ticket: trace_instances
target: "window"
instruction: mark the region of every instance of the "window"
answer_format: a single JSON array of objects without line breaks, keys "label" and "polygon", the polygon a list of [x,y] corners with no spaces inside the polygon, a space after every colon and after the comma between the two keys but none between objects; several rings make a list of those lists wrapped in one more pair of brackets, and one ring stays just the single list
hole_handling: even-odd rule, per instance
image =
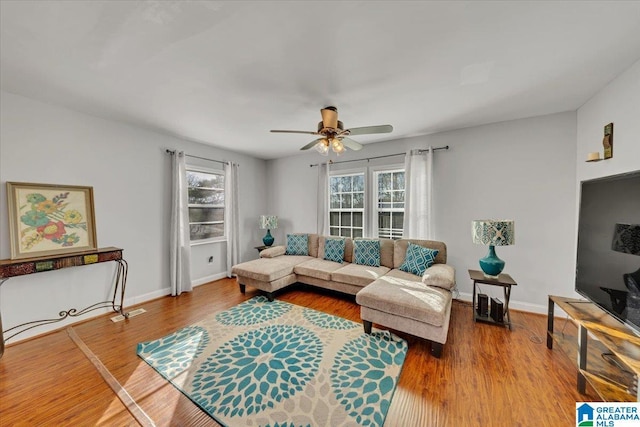
[{"label": "window", "polygon": [[336,175],[330,177],[329,182],[330,187],[329,194],[329,226],[331,235],[355,238],[356,237],[363,237],[364,233],[365,197],[365,178],[364,173],[357,173],[355,174]]},{"label": "window", "polygon": [[218,240],[224,237],[224,212],[225,208],[224,204],[225,200],[224,185],[224,174],[221,172],[187,169],[188,201],[190,232],[190,237],[191,241]]},{"label": "window", "polygon": [[331,235],[354,238],[367,236],[396,239],[402,238],[404,222],[405,188],[405,173],[403,168],[399,165],[380,167],[347,172],[336,172],[329,177],[329,226]]},{"label": "window", "polygon": [[377,182],[376,191],[376,196],[377,204],[374,210],[377,221],[377,233],[378,237],[396,239],[402,238],[404,221],[405,191],[405,175],[404,170],[393,170],[391,171],[378,171],[374,173]]}]

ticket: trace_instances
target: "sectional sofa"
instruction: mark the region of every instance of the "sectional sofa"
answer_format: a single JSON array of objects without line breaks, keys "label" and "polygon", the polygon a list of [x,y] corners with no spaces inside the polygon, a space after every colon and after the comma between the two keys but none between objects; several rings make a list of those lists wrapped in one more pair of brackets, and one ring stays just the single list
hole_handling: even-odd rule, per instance
[{"label": "sectional sofa", "polygon": [[295,283],[302,283],[354,295],[360,307],[365,332],[370,333],[373,323],[420,337],[431,341],[431,353],[439,358],[447,338],[451,310],[452,296],[451,291],[455,286],[455,270],[446,264],[447,256],[446,244],[438,241],[410,239],[393,240],[387,239],[355,239],[309,234],[287,234],[287,246],[276,246],[262,251],[258,259],[235,265],[232,270],[243,294],[247,285],[264,291],[269,299],[273,301],[273,293]]}]

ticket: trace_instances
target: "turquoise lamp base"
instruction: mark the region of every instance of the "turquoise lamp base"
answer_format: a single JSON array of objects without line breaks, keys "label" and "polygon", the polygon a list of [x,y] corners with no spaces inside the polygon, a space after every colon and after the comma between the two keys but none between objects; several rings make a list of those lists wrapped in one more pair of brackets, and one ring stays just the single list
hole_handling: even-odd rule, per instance
[{"label": "turquoise lamp base", "polygon": [[265,246],[272,246],[274,242],[274,239],[272,235],[271,234],[269,229],[267,229],[267,233],[266,234],[263,238],[263,242]]},{"label": "turquoise lamp base", "polygon": [[479,260],[480,267],[486,276],[492,278],[497,278],[503,270],[505,265],[504,261],[497,257],[494,246],[490,244],[489,249],[487,256]]}]

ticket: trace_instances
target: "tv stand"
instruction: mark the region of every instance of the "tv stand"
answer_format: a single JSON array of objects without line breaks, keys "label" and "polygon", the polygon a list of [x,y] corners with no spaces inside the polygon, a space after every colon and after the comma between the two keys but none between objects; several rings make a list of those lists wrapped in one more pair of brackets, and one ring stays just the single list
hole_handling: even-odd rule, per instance
[{"label": "tv stand", "polygon": [[[582,300],[549,295],[548,306],[548,324],[547,349],[553,349],[554,341],[570,357],[575,359],[577,353],[577,390],[585,395],[587,382],[591,385],[598,395],[603,401],[624,402],[640,402],[638,391],[640,371],[640,338],[628,327],[591,302]],[[578,325],[578,336],[576,337],[560,332],[554,331],[554,315],[555,305],[562,309]]]}]

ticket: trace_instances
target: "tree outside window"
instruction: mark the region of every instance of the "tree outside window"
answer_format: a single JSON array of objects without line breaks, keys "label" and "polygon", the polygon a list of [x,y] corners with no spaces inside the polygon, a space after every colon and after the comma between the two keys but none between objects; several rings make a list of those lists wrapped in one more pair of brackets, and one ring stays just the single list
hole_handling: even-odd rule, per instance
[{"label": "tree outside window", "polygon": [[224,173],[210,172],[189,169],[187,173],[188,195],[188,202],[190,233],[190,237],[191,241],[198,241],[219,239],[224,237],[224,212],[225,208],[224,177]]}]

